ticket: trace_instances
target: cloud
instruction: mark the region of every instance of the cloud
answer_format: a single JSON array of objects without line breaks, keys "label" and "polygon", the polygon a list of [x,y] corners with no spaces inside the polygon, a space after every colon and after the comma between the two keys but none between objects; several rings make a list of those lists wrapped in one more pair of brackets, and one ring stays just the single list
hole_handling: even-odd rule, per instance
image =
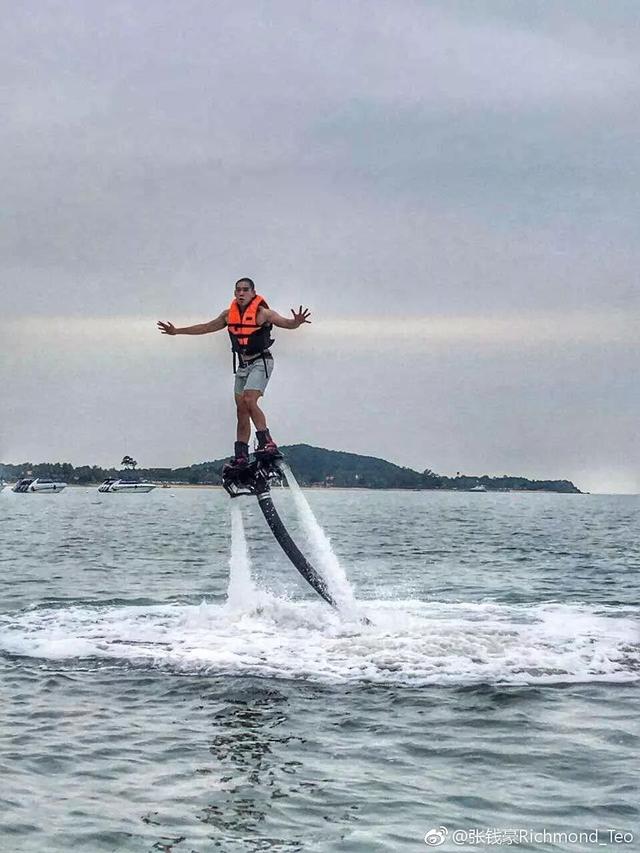
[{"label": "cloud", "polygon": [[323,3],[221,4],[164,2],[148,7],[123,2],[100,8],[69,1],[15,9],[5,63],[8,105],[0,165],[7,216],[3,228],[0,288],[11,297],[13,312],[141,313],[175,303],[177,289],[188,311],[200,310],[214,283],[232,281],[248,267],[272,282],[283,278],[312,283],[323,309],[336,310],[335,288],[356,287],[357,303],[341,293],[342,308],[357,310],[362,292],[382,309],[407,276],[417,277],[426,298],[418,307],[431,311],[436,301],[452,312],[473,304],[476,310],[543,307],[626,300],[639,257],[629,235],[637,196],[637,58],[623,43],[583,35],[595,11],[561,18],[545,28],[525,17],[465,14],[454,4],[356,2],[337,10]]},{"label": "cloud", "polygon": [[580,312],[572,314],[485,316],[388,317],[377,319],[336,319],[327,321],[315,332],[321,341],[329,339],[342,341],[347,346],[361,347],[364,340],[397,348],[399,341],[413,352],[432,352],[442,346],[471,345],[489,349],[522,348],[538,348],[550,344],[569,347],[579,344],[608,344],[635,345],[637,338],[637,321],[626,312],[594,313]]}]

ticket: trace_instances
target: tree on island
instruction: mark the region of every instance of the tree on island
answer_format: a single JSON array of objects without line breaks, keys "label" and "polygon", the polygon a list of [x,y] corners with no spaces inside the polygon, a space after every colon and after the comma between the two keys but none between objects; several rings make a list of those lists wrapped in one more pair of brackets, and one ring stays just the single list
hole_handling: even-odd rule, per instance
[{"label": "tree on island", "polygon": [[138,463],[131,456],[125,455],[121,461],[121,465],[128,469],[135,470]]},{"label": "tree on island", "polygon": [[423,482],[421,485],[429,489],[437,489],[442,487],[443,483],[441,477],[430,469],[426,468],[422,473]]}]

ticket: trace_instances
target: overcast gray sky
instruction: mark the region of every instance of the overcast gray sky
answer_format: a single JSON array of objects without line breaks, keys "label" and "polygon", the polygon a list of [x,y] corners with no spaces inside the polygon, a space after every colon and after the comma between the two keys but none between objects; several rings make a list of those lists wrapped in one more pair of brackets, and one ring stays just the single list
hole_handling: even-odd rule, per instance
[{"label": "overcast gray sky", "polygon": [[68,0],[0,4],[0,179],[2,190],[0,289],[2,313],[0,462],[53,460],[112,465],[129,452],[143,465],[178,465],[220,457],[231,450],[235,423],[227,335],[168,339],[154,330],[157,318],[184,324],[210,319],[229,304],[235,279],[248,274],[281,314],[302,302],[311,308],[313,325],[277,334],[275,372],[265,402],[273,435],[281,444],[301,442],[384,457],[416,469],[571,478],[584,490],[640,492],[638,365],[638,210],[640,194],[640,10],[635,0],[548,2],[364,0],[268,0],[89,4]]}]

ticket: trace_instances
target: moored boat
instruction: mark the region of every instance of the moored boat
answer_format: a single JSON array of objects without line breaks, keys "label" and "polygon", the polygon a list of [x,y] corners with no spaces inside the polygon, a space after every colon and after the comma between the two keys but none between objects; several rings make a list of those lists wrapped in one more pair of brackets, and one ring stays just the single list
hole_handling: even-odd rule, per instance
[{"label": "moored boat", "polygon": [[12,488],[12,492],[23,493],[31,492],[36,493],[58,493],[65,489],[67,484],[63,482],[59,482],[44,478],[22,478],[16,482]]},{"label": "moored boat", "polygon": [[143,493],[148,493],[157,487],[154,484],[144,481],[122,478],[108,478],[99,486],[98,491],[102,493],[113,493],[117,492],[128,493],[132,493],[136,492]]}]

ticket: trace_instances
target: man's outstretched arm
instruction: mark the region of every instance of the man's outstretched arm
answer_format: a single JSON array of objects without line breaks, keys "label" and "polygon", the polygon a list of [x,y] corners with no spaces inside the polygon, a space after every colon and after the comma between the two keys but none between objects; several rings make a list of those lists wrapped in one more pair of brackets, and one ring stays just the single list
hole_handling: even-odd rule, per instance
[{"label": "man's outstretched arm", "polygon": [[292,318],[285,318],[272,309],[260,308],[258,314],[258,322],[261,324],[266,323],[270,323],[280,328],[291,329],[295,329],[305,323],[310,323],[310,314],[309,310],[300,306],[298,312],[291,308]]},{"label": "man's outstretched arm", "polygon": [[195,335],[200,335],[219,331],[225,328],[227,324],[227,310],[224,310],[219,316],[209,322],[185,327],[175,327],[172,323],[168,322],[158,321],[157,326],[161,333],[173,336],[178,334]]}]

